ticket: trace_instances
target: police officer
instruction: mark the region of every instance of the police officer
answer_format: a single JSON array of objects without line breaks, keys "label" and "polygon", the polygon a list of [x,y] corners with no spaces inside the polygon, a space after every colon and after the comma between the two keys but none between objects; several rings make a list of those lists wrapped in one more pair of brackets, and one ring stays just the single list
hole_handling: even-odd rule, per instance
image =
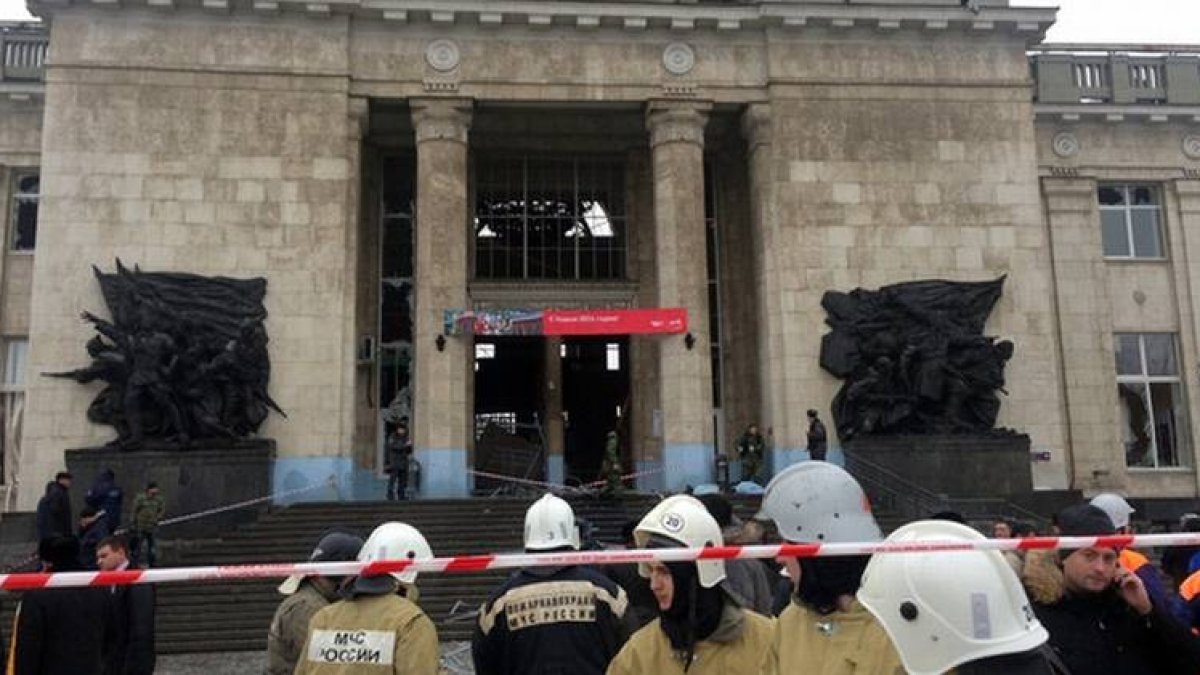
[{"label": "police officer", "polygon": [[[276,611],[269,628],[267,652],[268,656],[267,675],[290,675],[294,672],[307,636],[310,621],[317,612],[340,598],[341,585],[345,578],[335,577],[293,575],[285,580],[278,588],[278,592],[285,596]],[[355,561],[363,545],[363,538],[346,532],[334,531],[321,537],[309,558],[309,562]]]},{"label": "police officer", "polygon": [[[477,675],[505,675],[555,673],[571,673],[577,675],[601,675],[628,636],[625,621],[629,603],[624,589],[598,571],[581,566],[527,568],[514,573],[483,605],[473,639],[473,658]],[[524,541],[527,552],[575,551],[580,548],[579,532],[571,505],[558,497],[547,494],[528,508],[525,520]]]},{"label": "police officer", "polygon": [[[902,671],[900,659],[881,626],[855,598],[868,558],[862,556],[808,559],[781,558],[794,584],[793,597],[777,621],[767,672],[780,674],[800,672],[833,673],[840,675],[893,675]],[[862,489],[852,476],[836,465],[818,461],[806,461],[791,465],[770,481],[763,497],[761,515],[774,521],[782,538],[795,543],[877,542],[883,538]]]},{"label": "police officer", "polygon": [[[435,626],[416,604],[415,569],[391,574],[356,577],[348,588],[348,597],[317,612],[309,624],[308,635],[295,672],[299,675],[437,675],[439,664],[439,645]],[[377,527],[368,538],[357,557],[362,562],[389,560],[426,560],[434,557],[430,546],[418,530],[404,523],[388,522]]]},{"label": "police officer", "polygon": [[[1066,667],[1047,644],[1048,632],[1038,621],[1018,577],[999,551],[967,551],[959,552],[880,554],[870,558],[857,598],[885,628],[909,673],[916,675],[939,675],[953,669],[957,675],[1067,675]],[[978,531],[959,523],[929,520],[906,524],[888,537],[887,542],[954,541],[970,542],[986,540]]]},{"label": "police officer", "polygon": [[[693,562],[639,564],[639,572],[648,579],[658,605],[659,617],[635,633],[613,661],[608,670],[608,675],[680,675],[757,675],[763,671],[772,635],[772,620],[745,609],[725,590],[725,564],[718,559]],[[723,546],[720,528],[701,502],[689,495],[676,495],[661,502],[644,517],[633,533],[640,548],[665,548]]]}]

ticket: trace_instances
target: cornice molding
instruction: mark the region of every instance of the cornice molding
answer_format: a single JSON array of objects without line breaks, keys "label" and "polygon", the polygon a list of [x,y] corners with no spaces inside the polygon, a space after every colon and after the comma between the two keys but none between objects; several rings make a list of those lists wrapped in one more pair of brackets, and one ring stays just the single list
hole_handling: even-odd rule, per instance
[{"label": "cornice molding", "polygon": [[1056,9],[985,5],[974,12],[955,3],[942,5],[911,5],[884,2],[832,4],[762,0],[758,3],[727,5],[669,4],[647,0],[640,2],[608,2],[513,0],[505,3],[492,0],[34,0],[28,4],[35,14],[51,18],[55,12],[74,7],[95,7],[118,11],[124,8],[150,7],[162,11],[196,8],[225,13],[274,14],[301,14],[316,18],[345,15],[390,22],[444,26],[463,25],[493,29],[506,26],[592,31],[604,27],[636,32],[659,30],[682,34],[702,30],[732,33],[772,28],[801,29],[814,28],[844,30],[863,27],[889,32],[904,28],[938,32],[957,29],[971,34],[1000,33],[1021,36],[1028,45],[1037,44],[1055,19]]}]

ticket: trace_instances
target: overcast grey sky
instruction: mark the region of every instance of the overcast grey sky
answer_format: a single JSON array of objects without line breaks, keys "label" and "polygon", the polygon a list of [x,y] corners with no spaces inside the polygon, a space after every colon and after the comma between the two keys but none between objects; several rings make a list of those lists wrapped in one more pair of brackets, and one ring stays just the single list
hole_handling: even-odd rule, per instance
[{"label": "overcast grey sky", "polygon": [[[1200,44],[1200,0],[1012,0],[1013,4],[1033,6],[1061,6],[1058,23],[1049,31],[1048,42],[1118,42],[1132,44]],[[25,9],[25,0],[0,0],[0,20],[20,20],[30,18]]]}]

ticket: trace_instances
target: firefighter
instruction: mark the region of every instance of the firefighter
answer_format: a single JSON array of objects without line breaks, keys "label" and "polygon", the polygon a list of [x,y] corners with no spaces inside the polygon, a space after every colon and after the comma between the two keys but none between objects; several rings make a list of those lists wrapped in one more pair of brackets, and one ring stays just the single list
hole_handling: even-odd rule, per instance
[{"label": "firefighter", "polygon": [[[659,617],[635,633],[613,661],[608,670],[608,675],[639,675],[650,673],[657,675],[758,675],[763,672],[772,635],[772,620],[743,608],[725,588],[725,566],[722,560],[704,560],[695,562],[639,563],[639,573],[648,579],[658,605]],[[689,495],[676,495],[661,502],[642,519],[633,534],[639,548],[693,548],[724,545],[720,528],[701,502]]]},{"label": "firefighter", "polygon": [[[358,575],[349,586],[347,598],[318,611],[311,620],[306,641],[295,672],[299,675],[436,675],[439,667],[439,642],[434,624],[416,604],[415,569],[401,572],[372,576]],[[359,561],[367,562],[389,560],[427,560],[434,557],[430,546],[418,530],[404,523],[388,522],[376,528],[367,539],[358,556]]]},{"label": "firefighter", "polygon": [[[1048,633],[1037,619],[1019,579],[1000,551],[977,551],[883,554],[871,557],[856,597],[884,627],[911,675],[939,675],[953,670],[958,675],[1067,675],[1068,671],[1047,643]],[[955,522],[930,520],[911,523],[893,532],[887,542],[910,543],[925,541],[983,541],[986,537],[970,527]]]},{"label": "firefighter", "polygon": [[[902,672],[900,659],[883,628],[855,598],[868,560],[866,556],[805,559],[781,558],[793,582],[793,598],[777,620],[767,673],[837,673],[841,675],[893,675]],[[760,516],[774,521],[782,538],[797,543],[877,542],[883,538],[871,511],[865,493],[852,476],[836,465],[819,461],[807,461],[794,464],[777,475],[765,489]]]},{"label": "firefighter", "polygon": [[[625,590],[598,571],[586,566],[529,567],[518,571],[490,596],[481,611],[471,647],[477,675],[509,675],[569,672],[579,675],[602,675],[630,632],[627,626],[628,602]],[[527,553],[579,551],[580,538],[573,510],[567,502],[548,493],[528,508],[525,519],[524,542]]]}]

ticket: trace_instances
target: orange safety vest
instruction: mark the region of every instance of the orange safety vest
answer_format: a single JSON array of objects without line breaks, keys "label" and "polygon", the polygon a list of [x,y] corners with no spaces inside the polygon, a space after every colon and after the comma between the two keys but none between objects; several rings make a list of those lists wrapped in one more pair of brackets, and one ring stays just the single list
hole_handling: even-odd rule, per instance
[{"label": "orange safety vest", "polygon": [[1124,569],[1134,574],[1142,567],[1149,564],[1149,559],[1145,556],[1131,549],[1126,548],[1121,551],[1119,555],[1119,562]]},{"label": "orange safety vest", "polygon": [[1200,570],[1189,576],[1180,586],[1179,592],[1185,601],[1190,603],[1194,599],[1200,596]]}]

